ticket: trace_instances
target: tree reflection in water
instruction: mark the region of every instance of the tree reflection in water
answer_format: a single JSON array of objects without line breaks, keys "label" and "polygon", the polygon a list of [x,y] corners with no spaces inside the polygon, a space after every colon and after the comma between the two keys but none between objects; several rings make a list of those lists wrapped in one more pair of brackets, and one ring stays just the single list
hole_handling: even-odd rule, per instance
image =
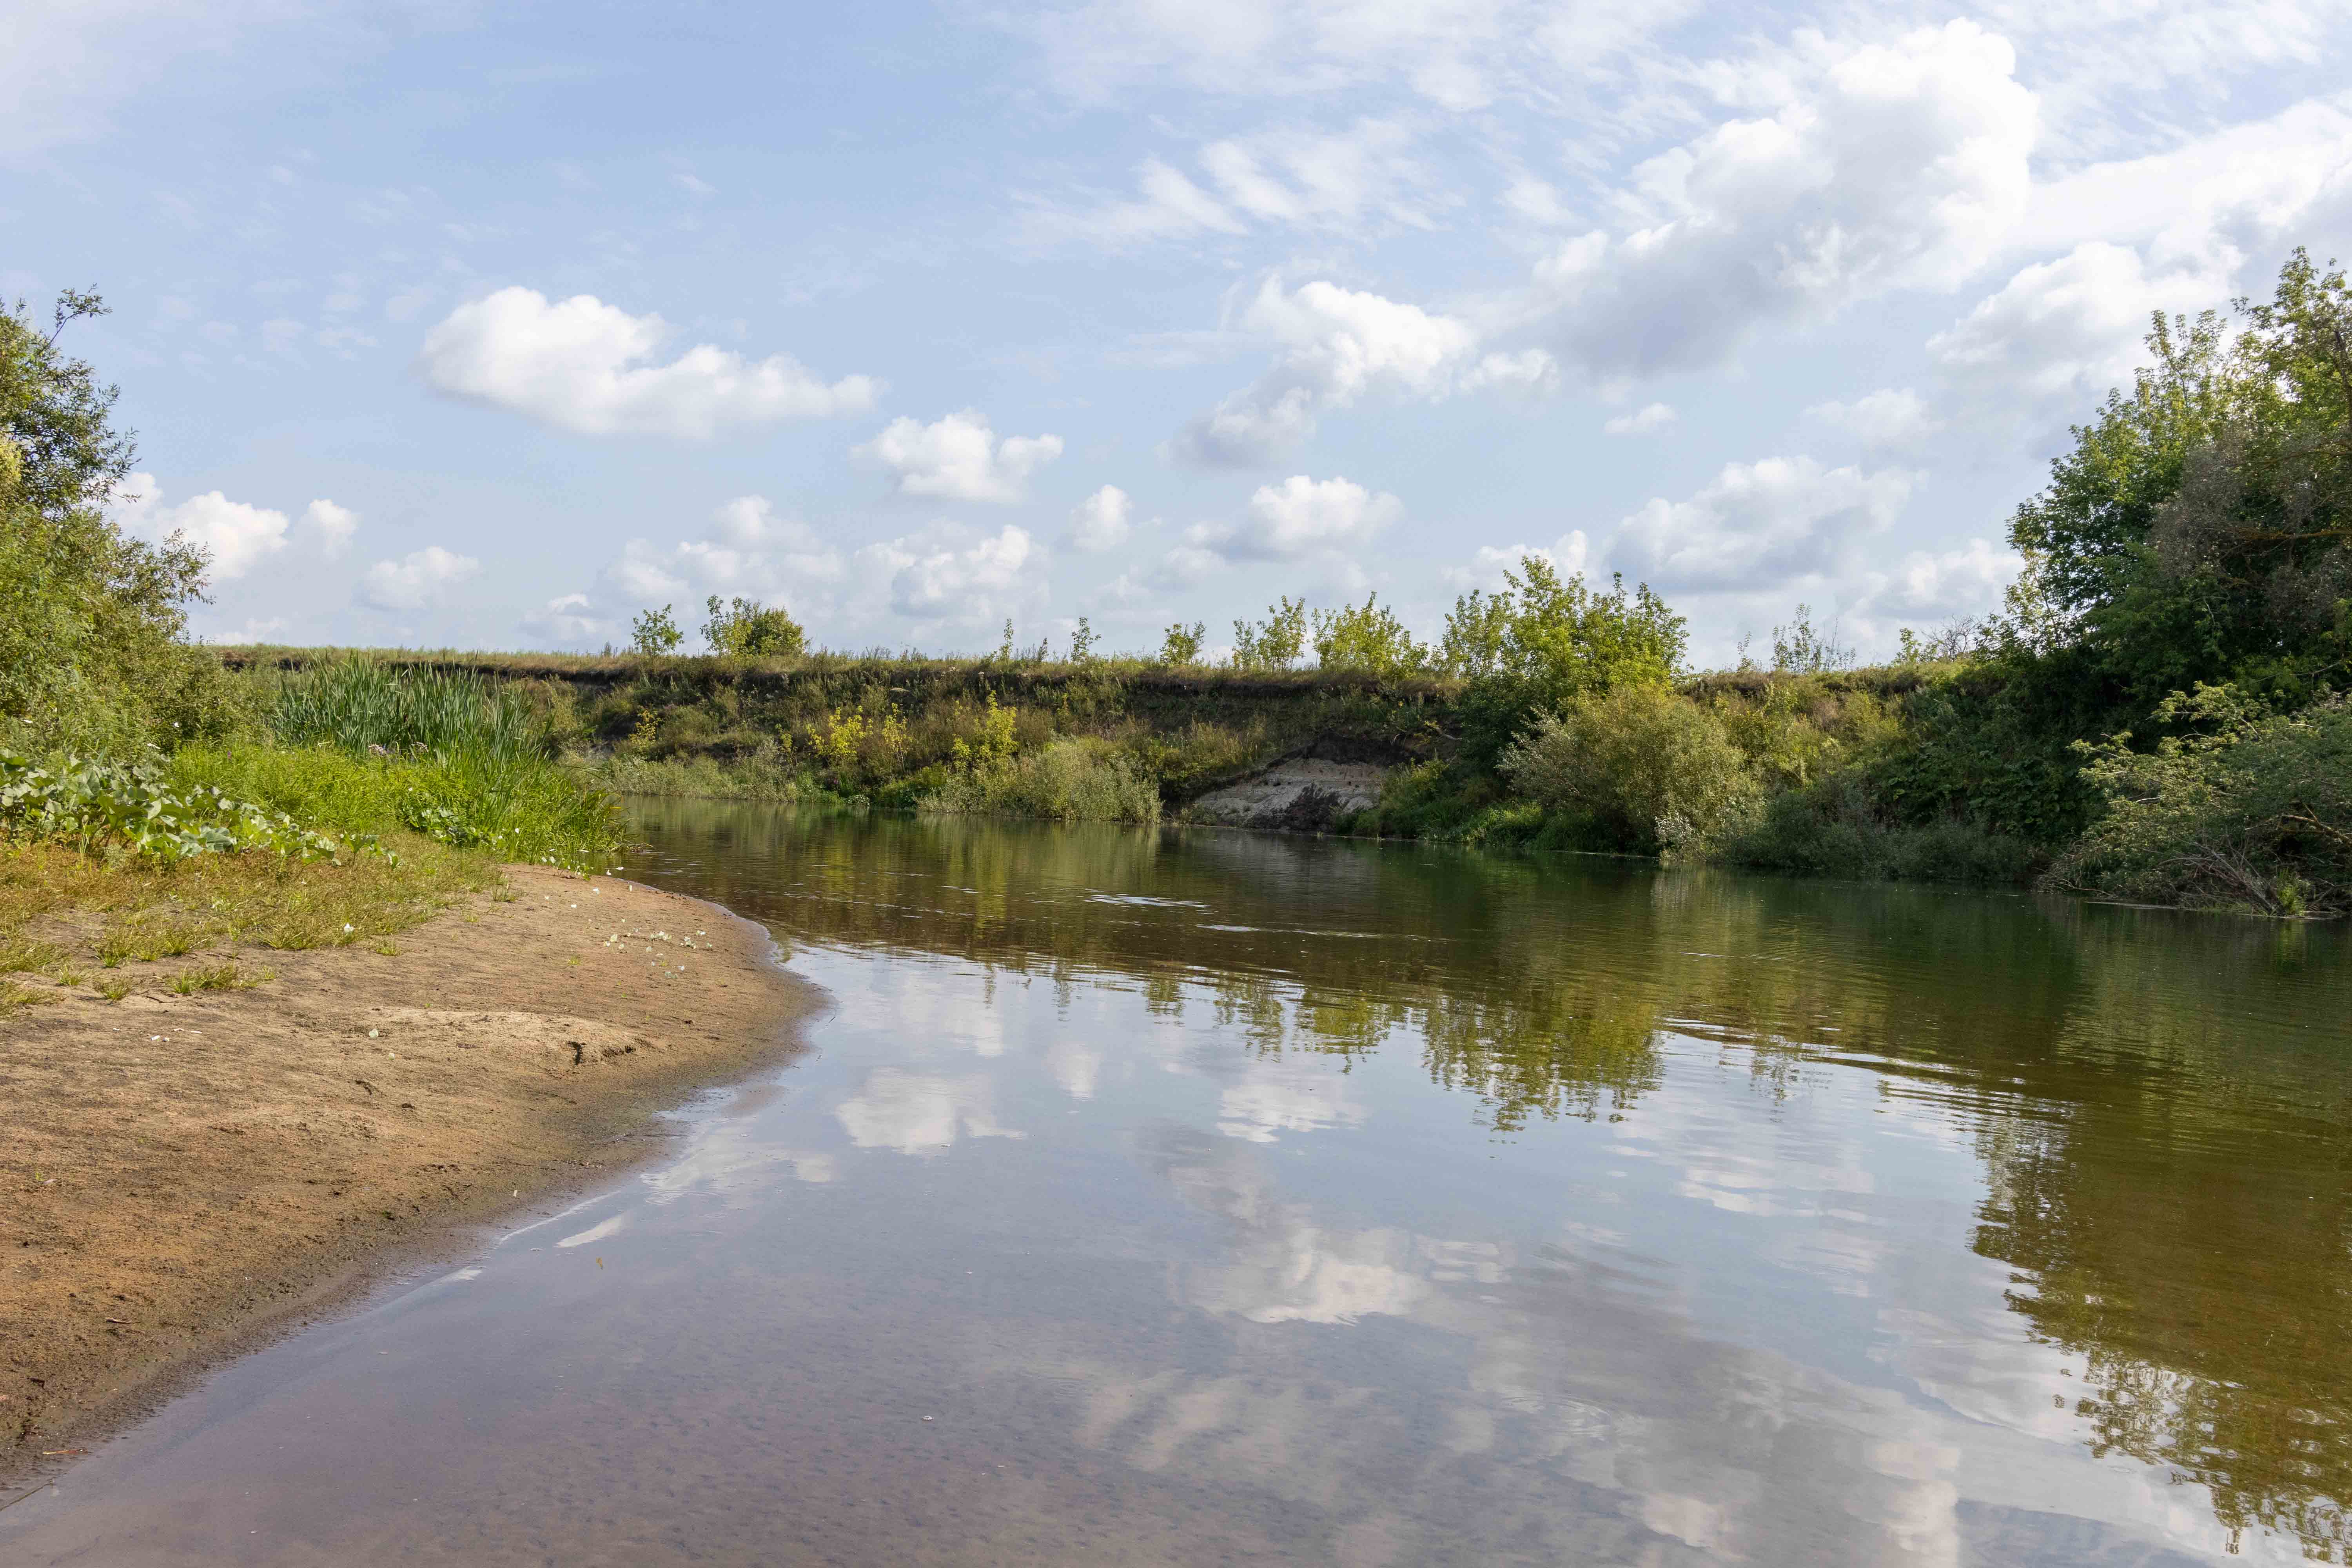
[{"label": "tree reflection in water", "polygon": [[1973,1247],[2013,1269],[2008,1304],[2037,1339],[2081,1357],[2078,1414],[2095,1451],[2123,1453],[2207,1487],[2226,1527],[2281,1531],[2319,1560],[2346,1562],[2352,1463],[2352,968],[2342,932],[2005,897],[1672,873],[1607,860],[1536,861],[1198,830],[1058,829],[962,821],[848,820],[689,801],[638,807],[727,902],[779,913],[779,938],[971,961],[1019,976],[1135,988],[1165,1016],[1205,1002],[1259,1054],[1418,1051],[1432,1083],[1464,1096],[1496,1135],[1528,1136],[1547,1120],[1632,1117],[1660,1083],[1665,1051],[1707,1047],[1769,1096],[1802,1095],[1809,1076],[1857,1068],[1876,1074],[1881,1094],[1936,1111],[1974,1144],[1987,1173]]}]

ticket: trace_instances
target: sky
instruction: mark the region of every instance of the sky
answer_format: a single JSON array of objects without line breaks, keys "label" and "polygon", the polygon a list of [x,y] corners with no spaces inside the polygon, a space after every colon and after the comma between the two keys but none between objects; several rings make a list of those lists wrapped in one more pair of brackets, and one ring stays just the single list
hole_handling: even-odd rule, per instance
[{"label": "sky", "polygon": [[2005,528],[2081,419],[2140,362],[2148,317],[2265,293],[2294,247],[2352,260],[2352,6],[2344,0],[2010,0],[1958,11],[1906,5],[1705,6],[1663,0],[1114,0],[797,6],[379,0],[16,0],[0,17],[0,289],[41,316],[60,288],[97,288],[114,310],[65,340],[120,385],[140,469],[113,502],[126,529],[208,545],[213,594],[193,625],[215,641],[593,650],[663,604],[692,635],[709,595],[783,603],[825,647],[954,652],[1066,640],[1082,616],[1106,649],[1154,650],[1170,623],[1205,621],[1212,648],[1282,594],[1328,607],[1375,593],[1423,635],[1524,554],[1653,585],[1690,619],[1695,664],[1728,664],[1804,605],[1865,657],[1999,604],[2018,566]]}]

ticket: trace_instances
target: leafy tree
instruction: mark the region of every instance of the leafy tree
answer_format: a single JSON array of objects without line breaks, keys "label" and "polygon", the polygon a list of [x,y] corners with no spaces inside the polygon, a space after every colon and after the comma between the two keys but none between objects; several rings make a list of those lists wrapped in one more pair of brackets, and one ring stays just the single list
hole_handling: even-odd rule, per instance
[{"label": "leafy tree", "polygon": [[1268,618],[1263,622],[1234,621],[1235,643],[1232,662],[1236,669],[1283,670],[1295,667],[1307,646],[1307,624],[1304,600],[1294,601],[1286,595],[1268,607]]},{"label": "leafy tree", "polygon": [[[794,658],[806,650],[805,632],[782,605],[769,607],[757,601],[737,597],[725,605],[716,594],[706,599],[707,619],[701,632],[714,654],[732,658]],[[642,647],[639,651],[668,651]],[[675,637],[667,647],[677,646]]]},{"label": "leafy tree", "polygon": [[187,602],[200,597],[206,554],[176,535],[161,546],[127,537],[103,510],[133,462],[133,439],[110,423],[117,389],[100,385],[90,365],[62,354],[58,341],[71,321],[107,313],[97,295],[68,290],[56,304],[49,331],[37,329],[23,302],[0,312],[0,744],[112,752],[219,729],[229,719],[226,692],[215,658],[183,640]]},{"label": "leafy tree", "polygon": [[1391,610],[1378,605],[1375,593],[1360,606],[1344,605],[1337,611],[1317,611],[1313,617],[1312,643],[1322,668],[1361,668],[1383,675],[1414,673],[1425,669],[1431,662],[1431,650],[1416,640]]},{"label": "leafy tree", "polygon": [[[1817,674],[1851,668],[1855,661],[1853,648],[1836,643],[1834,627],[1824,630],[1813,626],[1810,605],[1798,604],[1793,625],[1773,628],[1774,671],[1778,673]],[[1908,639],[1904,645],[1907,652],[1914,644]],[[1910,640],[1911,635],[1906,627],[1904,637]]]},{"label": "leafy tree", "polygon": [[1665,686],[1678,674],[1687,640],[1686,623],[1644,584],[1628,592],[1620,574],[1607,594],[1592,591],[1580,574],[1563,578],[1547,559],[1529,554],[1506,577],[1507,587],[1491,595],[1475,590],[1458,598],[1440,644],[1438,668],[1470,679],[1463,702],[1464,754],[1475,767],[1492,767],[1510,741],[1542,711],[1558,710],[1579,694],[1632,685]]},{"label": "leafy tree", "polygon": [[632,651],[641,656],[657,656],[670,654],[682,643],[683,637],[672,616],[672,605],[666,604],[661,609],[646,611],[634,617],[632,624]]},{"label": "leafy tree", "polygon": [[1072,635],[1070,658],[1070,663],[1082,664],[1091,662],[1095,656],[1093,650],[1098,637],[1091,629],[1089,617],[1078,616]]},{"label": "leafy tree", "polygon": [[1205,631],[1205,623],[1196,622],[1188,628],[1181,623],[1171,624],[1165,631],[1159,661],[1169,666],[1189,666],[1198,663]]}]

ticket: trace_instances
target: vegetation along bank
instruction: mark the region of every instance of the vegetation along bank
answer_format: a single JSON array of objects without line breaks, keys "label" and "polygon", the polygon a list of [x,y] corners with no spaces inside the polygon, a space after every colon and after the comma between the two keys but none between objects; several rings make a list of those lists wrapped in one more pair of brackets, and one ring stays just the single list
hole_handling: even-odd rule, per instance
[{"label": "vegetation along bank", "polygon": [[1204,664],[1205,626],[1171,626],[1153,654],[1107,658],[1083,619],[1067,649],[1017,647],[1011,625],[993,655],[962,658],[815,651],[782,608],[712,598],[698,658],[666,605],[639,616],[634,647],[598,657],[410,655],[355,666],[332,650],[227,649],[253,708],[367,668],[478,679],[523,697],[580,778],[614,791],[806,799],[879,807],[1139,821],[1181,818],[1474,844],[1634,853],[1808,874],[2047,886],[2102,897],[2307,917],[2352,909],[2352,311],[2344,278],[2295,255],[2269,301],[2152,322],[2149,365],[2094,411],[2009,529],[2026,566],[1999,616],[1905,635],[1895,663],[1861,668],[1801,605],[1769,651],[1726,672],[1688,669],[1686,623],[1647,587],[1596,586],[1529,557],[1498,592],[1464,595],[1434,643],[1421,642],[1377,599],[1322,611],[1286,597],[1234,626],[1230,655]]}]

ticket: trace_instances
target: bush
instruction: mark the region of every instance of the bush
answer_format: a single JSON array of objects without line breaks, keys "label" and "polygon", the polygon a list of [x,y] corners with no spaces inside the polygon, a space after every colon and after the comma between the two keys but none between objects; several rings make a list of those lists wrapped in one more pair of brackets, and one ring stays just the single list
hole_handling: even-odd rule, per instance
[{"label": "bush", "polygon": [[737,597],[725,606],[715,594],[707,599],[708,620],[701,630],[712,652],[721,657],[746,658],[792,658],[801,655],[806,648],[805,632],[782,605],[769,607],[757,601]]},{"label": "bush", "polygon": [[1752,768],[1718,716],[1689,699],[1656,686],[1642,685],[1574,697],[1504,752],[1499,769],[1517,789],[1553,814],[1583,823],[1600,847],[1698,857],[1755,816],[1761,794]]},{"label": "bush", "polygon": [[1362,606],[1344,605],[1335,612],[1316,611],[1312,640],[1320,668],[1361,669],[1385,676],[1419,674],[1430,668],[1431,651],[1416,640],[1391,610],[1377,605],[1377,595],[1370,595]]},{"label": "bush", "polygon": [[1921,824],[1889,822],[1875,807],[1859,775],[1850,770],[1807,789],[1791,790],[1771,796],[1754,818],[1727,836],[1716,847],[1716,858],[1726,863],[1783,873],[1863,880],[1898,879],[1985,885],[2014,884],[2031,879],[2042,863],[2041,854],[2024,840],[1991,832],[1977,823],[1955,816]]},{"label": "bush", "polygon": [[922,811],[948,815],[989,815],[1058,819],[1150,823],[1158,821],[1162,805],[1156,786],[1133,761],[1108,742],[1095,738],[1062,738],[1036,750],[990,764],[961,770],[919,803]]},{"label": "bush", "polygon": [[2339,696],[2288,715],[2265,713],[2227,685],[2175,695],[2156,710],[2159,721],[2201,724],[2204,732],[2164,738],[2151,752],[2134,752],[2127,734],[2084,750],[2085,776],[2105,801],[2105,812],[2050,871],[2055,886],[2109,897],[2248,910],[2288,917],[2338,914],[2352,910],[2352,706]]}]

